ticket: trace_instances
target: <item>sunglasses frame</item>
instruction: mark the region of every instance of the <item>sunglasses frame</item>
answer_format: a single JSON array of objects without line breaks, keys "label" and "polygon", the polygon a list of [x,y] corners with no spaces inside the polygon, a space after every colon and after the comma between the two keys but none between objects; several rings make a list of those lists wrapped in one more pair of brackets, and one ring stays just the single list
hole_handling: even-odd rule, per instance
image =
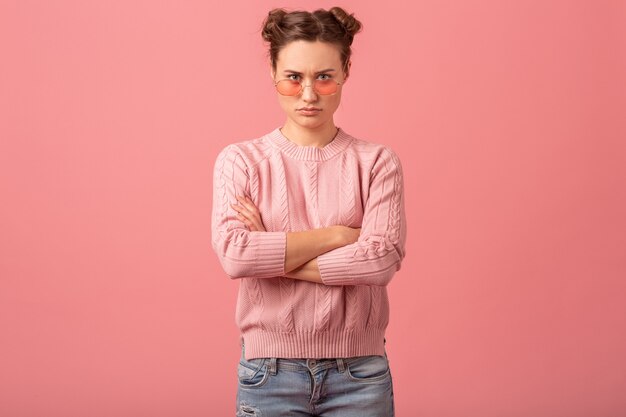
[{"label": "sunglasses frame", "polygon": [[[315,87],[315,82],[311,85],[303,85],[301,81],[298,81],[299,85],[300,83],[300,88],[298,92],[294,94],[290,95],[286,94],[283,94],[279,91],[277,86],[279,82],[286,80],[291,81],[297,81],[288,78],[284,78],[275,82],[274,81],[274,86],[279,94],[285,96],[296,96],[302,93],[305,87],[312,87],[315,92],[320,95],[327,96],[331,96],[335,94],[339,91],[339,88],[334,92],[330,94],[323,94],[316,90]],[[337,85],[338,87],[342,85],[343,83],[338,81],[334,79],[332,79]]]}]

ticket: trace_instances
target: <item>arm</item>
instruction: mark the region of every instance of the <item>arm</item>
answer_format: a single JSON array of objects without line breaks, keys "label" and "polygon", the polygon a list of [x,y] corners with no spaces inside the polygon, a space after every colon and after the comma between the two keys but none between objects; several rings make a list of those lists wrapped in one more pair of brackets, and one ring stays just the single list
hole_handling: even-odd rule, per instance
[{"label": "arm", "polygon": [[[327,228],[313,229],[300,232],[287,232],[287,244],[285,264],[285,273],[287,273],[303,267],[322,254],[329,251],[344,245],[340,236],[340,226],[332,226]],[[288,276],[287,274],[282,275]]]},{"label": "arm", "polygon": [[249,174],[245,162],[234,145],[230,145],[221,151],[216,160],[213,179],[212,245],[226,274],[232,278],[243,278],[247,277],[268,278],[284,275],[321,254],[356,240],[345,241],[349,235],[343,226],[334,226],[300,232],[267,232],[262,224],[258,211],[251,200],[237,197],[248,194],[249,184]]},{"label": "arm", "polygon": [[213,175],[213,197],[211,234],[212,246],[226,274],[232,278],[254,277],[261,278],[275,277],[284,274],[284,269],[286,233],[281,231],[275,232],[269,232],[249,231],[238,217],[236,211],[230,206],[238,201],[235,196],[249,194],[249,177],[248,168],[236,145],[229,145],[220,152],[216,159]]},{"label": "arm", "polygon": [[327,285],[375,285],[384,286],[389,283],[396,271],[400,269],[402,260],[405,256],[406,226],[402,165],[395,152],[388,148],[383,148],[373,166],[370,177],[369,195],[365,205],[360,236],[356,242],[327,252],[317,257],[317,264],[322,282]]},{"label": "arm", "polygon": [[[338,225],[330,227],[299,232],[287,232],[287,252],[285,264],[285,277],[322,283],[317,264],[317,256],[335,248],[355,242],[358,238],[361,228],[352,228]],[[245,196],[237,197],[239,204],[232,204],[233,208],[238,212],[237,217],[252,231],[265,231],[259,210],[249,198]]]},{"label": "arm", "polygon": [[292,271],[285,274],[285,277],[295,279],[308,281],[323,284],[324,282],[322,281],[316,257],[305,263]]}]

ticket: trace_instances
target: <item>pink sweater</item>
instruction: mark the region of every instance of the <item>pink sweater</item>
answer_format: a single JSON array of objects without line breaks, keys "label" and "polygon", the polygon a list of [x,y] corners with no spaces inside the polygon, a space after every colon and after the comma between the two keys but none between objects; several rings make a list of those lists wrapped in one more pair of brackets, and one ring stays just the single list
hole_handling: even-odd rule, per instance
[{"label": "pink sweater", "polygon": [[[227,276],[240,281],[235,317],[243,340],[247,359],[264,357],[303,358],[328,358],[383,354],[385,330],[389,319],[389,306],[386,286],[400,266],[405,254],[406,227],[402,168],[398,156],[388,147],[355,138],[340,128],[333,141],[322,148],[298,145],[288,139],[277,129],[261,137],[228,145],[217,156],[214,168],[212,222],[212,245]],[[285,278],[286,233],[327,227],[334,224],[362,228],[357,242],[326,252],[317,258],[323,284]],[[266,231],[251,231],[237,217],[230,203],[237,203],[235,195],[247,195],[259,209]]]}]

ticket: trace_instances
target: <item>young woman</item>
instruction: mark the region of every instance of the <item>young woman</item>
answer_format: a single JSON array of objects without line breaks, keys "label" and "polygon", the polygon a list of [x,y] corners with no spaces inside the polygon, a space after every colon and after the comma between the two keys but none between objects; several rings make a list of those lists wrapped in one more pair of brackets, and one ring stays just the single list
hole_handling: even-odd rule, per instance
[{"label": "young woman", "polygon": [[377,416],[394,416],[392,379],[385,347],[385,332],[389,317],[387,286],[405,256],[406,229],[402,168],[398,156],[387,146],[355,138],[334,123],[333,115],[338,107],[349,75],[352,40],[362,24],[340,7],[310,12],[273,9],[263,22],[262,36],[269,44],[270,74],[281,106],[287,117],[283,125],[258,138],[227,145],[215,161],[212,218],[212,245],[226,274],[240,283],[235,319],[241,334],[241,355],[238,367],[237,416]]}]

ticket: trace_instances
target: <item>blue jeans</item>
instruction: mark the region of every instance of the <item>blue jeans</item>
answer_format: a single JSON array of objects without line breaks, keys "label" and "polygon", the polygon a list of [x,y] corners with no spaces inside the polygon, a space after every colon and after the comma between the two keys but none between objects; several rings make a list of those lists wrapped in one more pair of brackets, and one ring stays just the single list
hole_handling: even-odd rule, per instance
[{"label": "blue jeans", "polygon": [[245,349],[243,343],[238,370],[238,382],[236,417],[318,416],[323,417],[394,417],[394,405],[392,379],[387,355],[381,356],[376,355],[347,358],[325,359],[307,359],[261,358],[246,360],[244,355]]}]

